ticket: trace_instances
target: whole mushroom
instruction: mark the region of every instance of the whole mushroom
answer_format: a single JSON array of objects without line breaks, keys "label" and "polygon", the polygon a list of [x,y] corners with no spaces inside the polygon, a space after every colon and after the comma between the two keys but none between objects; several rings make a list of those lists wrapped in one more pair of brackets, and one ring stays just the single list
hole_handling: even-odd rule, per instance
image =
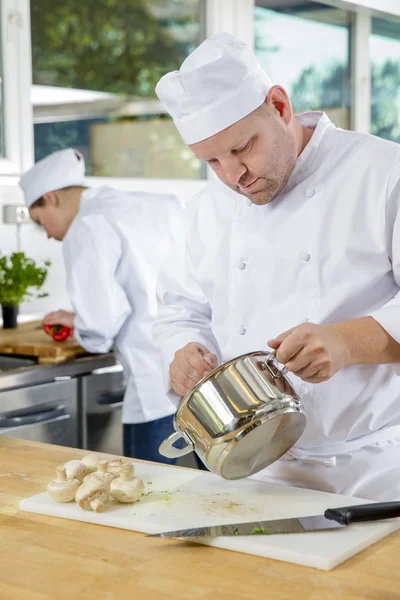
[{"label": "whole mushroom", "polygon": [[108,486],[110,485],[111,481],[118,476],[114,473],[110,473],[108,470],[108,460],[102,460],[98,462],[97,471],[89,474],[84,477],[84,483],[94,478],[100,479]]},{"label": "whole mushroom", "polygon": [[121,458],[117,458],[109,461],[108,467],[108,471],[117,475],[121,474],[120,473],[121,467],[123,463]]},{"label": "whole mushroom", "polygon": [[134,468],[133,470],[133,464],[130,463],[122,465],[120,476],[112,481],[110,485],[111,494],[114,499],[122,503],[132,503],[138,500],[143,493],[144,489],[143,480],[133,477]]},{"label": "whole mushroom", "polygon": [[108,486],[98,477],[93,477],[82,484],[78,489],[75,496],[75,499],[80,508],[88,511],[92,510],[97,513],[104,512],[107,503],[110,497],[110,492]]},{"label": "whole mushroom", "polygon": [[81,461],[85,466],[86,468],[86,472],[89,473],[96,472],[97,470],[98,464],[101,459],[101,456],[94,454],[89,454],[82,458]]},{"label": "whole mushroom", "polygon": [[51,481],[47,486],[47,491],[51,498],[57,502],[63,503],[72,501],[75,497],[75,495],[81,483],[78,479],[68,479],[65,466],[60,466],[56,468],[56,479]]},{"label": "whole mushroom", "polygon": [[77,460],[71,460],[64,464],[66,469],[67,479],[72,479],[77,478],[81,483],[87,473],[87,469],[85,465],[81,461]]},{"label": "whole mushroom", "polygon": [[110,460],[109,463],[108,467],[108,471],[117,475],[120,475],[122,466],[125,464],[132,464],[132,470],[133,468],[132,474],[132,476],[134,472],[134,468],[133,463],[129,463],[131,462],[120,458],[115,458],[117,459]]}]

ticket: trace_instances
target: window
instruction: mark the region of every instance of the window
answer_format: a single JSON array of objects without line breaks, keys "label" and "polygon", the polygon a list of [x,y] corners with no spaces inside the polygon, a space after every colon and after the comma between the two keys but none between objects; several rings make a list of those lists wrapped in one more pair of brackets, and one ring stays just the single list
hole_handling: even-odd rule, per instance
[{"label": "window", "polygon": [[389,140],[400,142],[400,21],[394,18],[390,20],[372,19],[372,34],[370,38],[371,84],[371,133]]},{"label": "window", "polygon": [[32,98],[34,117],[35,161],[39,160],[51,152],[72,146],[80,150],[85,158],[88,175],[109,177],[200,178],[204,170],[183,142],[154,92],[155,85],[163,74],[179,67],[183,60],[203,40],[203,0],[103,0],[99,2],[85,2],[81,0],[31,0],[31,26],[33,79]]},{"label": "window", "polygon": [[24,0],[0,0],[0,7],[0,105],[0,174],[14,176],[19,174],[32,163],[32,140],[30,114],[29,86],[30,78],[30,63],[28,15],[27,8]]},{"label": "window", "polygon": [[350,107],[351,101],[349,65],[350,29],[350,14],[345,11],[312,1],[280,0],[257,0],[254,12],[254,28],[255,52],[263,67],[274,83],[283,86],[290,96],[295,113],[313,110],[324,110],[335,124],[346,129],[350,128]]}]

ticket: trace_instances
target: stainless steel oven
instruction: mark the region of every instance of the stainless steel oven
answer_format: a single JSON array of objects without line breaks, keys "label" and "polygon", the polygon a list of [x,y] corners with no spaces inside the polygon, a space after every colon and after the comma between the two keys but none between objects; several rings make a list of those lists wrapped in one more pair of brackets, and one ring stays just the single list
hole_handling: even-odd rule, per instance
[{"label": "stainless steel oven", "polygon": [[122,455],[123,449],[122,422],[121,424],[123,398],[125,391],[125,384],[122,367],[119,363],[112,366],[96,369],[89,374],[79,377],[78,383],[79,387],[79,414],[81,437],[79,441],[80,447],[92,451],[98,451],[113,454]]},{"label": "stainless steel oven", "polygon": [[7,391],[0,391],[0,435],[4,435],[29,440],[72,447],[78,446],[77,397],[77,380],[68,378],[64,380]]}]

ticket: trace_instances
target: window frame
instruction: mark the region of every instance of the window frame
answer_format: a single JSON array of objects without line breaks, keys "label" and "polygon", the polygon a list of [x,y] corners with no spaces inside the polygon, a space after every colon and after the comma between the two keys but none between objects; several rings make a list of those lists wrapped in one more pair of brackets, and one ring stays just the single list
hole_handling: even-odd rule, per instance
[{"label": "window frame", "polygon": [[0,159],[0,174],[18,176],[33,163],[33,122],[30,98],[31,66],[30,41],[29,0],[1,0],[0,6],[1,24],[1,41],[3,96],[3,109],[5,148],[5,157]]},{"label": "window frame", "polygon": [[327,4],[339,8],[353,12],[363,12],[365,15],[376,16],[383,18],[387,18],[391,16],[400,16],[400,3],[396,0],[317,0]]}]

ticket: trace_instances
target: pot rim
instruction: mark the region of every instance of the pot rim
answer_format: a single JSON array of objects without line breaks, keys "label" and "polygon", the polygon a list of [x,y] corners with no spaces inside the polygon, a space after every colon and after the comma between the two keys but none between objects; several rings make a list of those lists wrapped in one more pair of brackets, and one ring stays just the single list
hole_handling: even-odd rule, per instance
[{"label": "pot rim", "polygon": [[275,355],[275,351],[268,351],[261,350],[245,353],[227,361],[217,367],[201,379],[198,383],[193,386],[193,388],[183,396],[178,406],[178,409],[187,403],[192,395],[197,392],[200,386],[215,375],[221,372],[232,364],[236,362],[241,359],[252,356],[265,355]]}]

